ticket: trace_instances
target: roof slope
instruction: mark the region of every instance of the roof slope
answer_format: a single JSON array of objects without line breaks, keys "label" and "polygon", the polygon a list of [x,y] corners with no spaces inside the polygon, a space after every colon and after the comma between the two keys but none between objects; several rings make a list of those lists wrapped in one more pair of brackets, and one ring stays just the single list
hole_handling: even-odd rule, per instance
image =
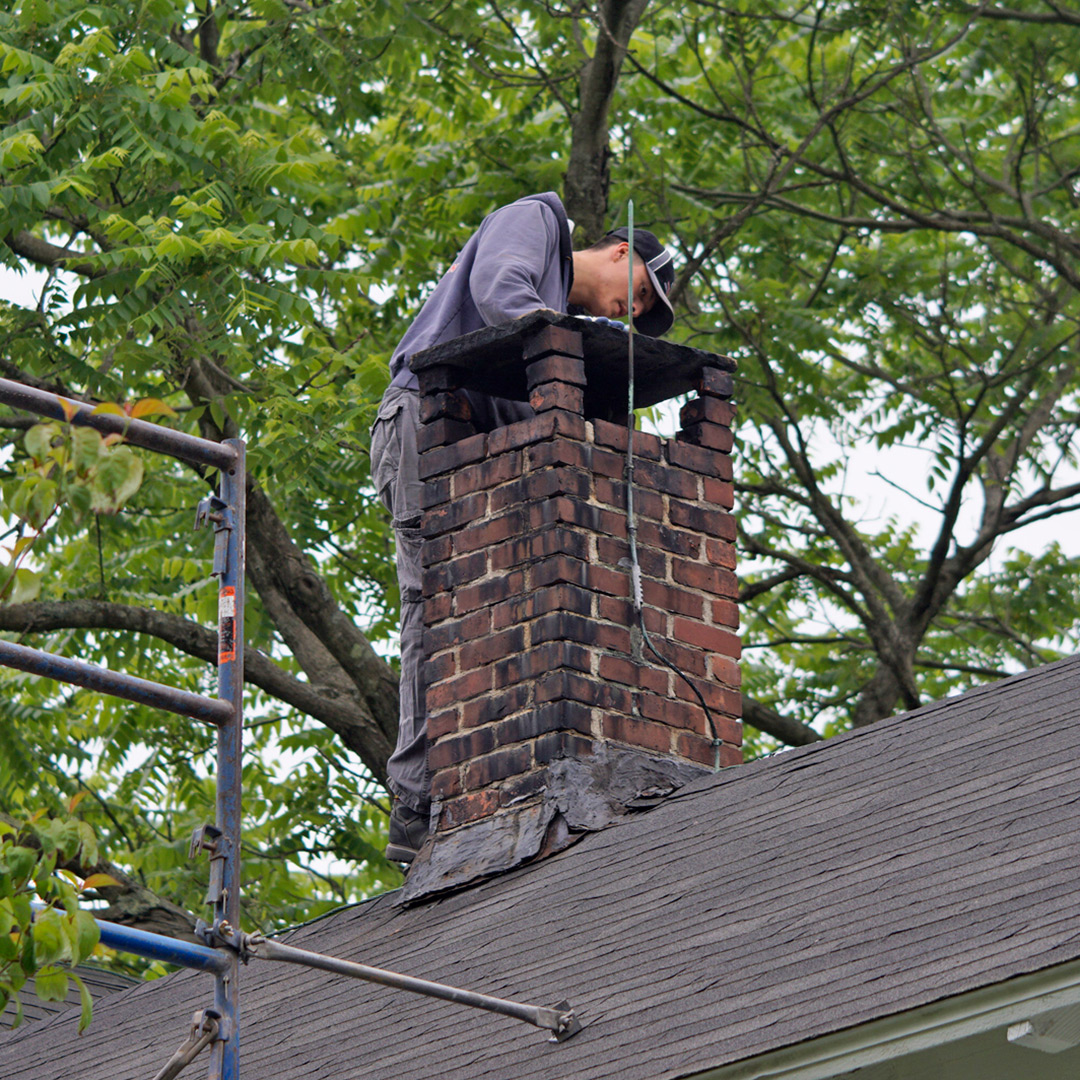
[{"label": "roof slope", "polygon": [[[315,972],[255,960],[242,974],[242,1075],[288,1080],[445,1077],[472,1080],[637,1080],[678,1077],[1080,957],[1080,661],[1072,658],[823,743],[729,770],[535,865],[413,909],[396,908],[392,893],[294,933],[291,944],[539,1005],[569,998],[586,1028],[564,1044],[548,1044],[542,1032],[515,1021]],[[80,1080],[141,1080],[161,1066],[184,1037],[192,1011],[212,998],[209,979],[187,972],[104,1000],[82,1039],[66,1016],[0,1038],[0,1077],[69,1077],[77,1055]]]}]

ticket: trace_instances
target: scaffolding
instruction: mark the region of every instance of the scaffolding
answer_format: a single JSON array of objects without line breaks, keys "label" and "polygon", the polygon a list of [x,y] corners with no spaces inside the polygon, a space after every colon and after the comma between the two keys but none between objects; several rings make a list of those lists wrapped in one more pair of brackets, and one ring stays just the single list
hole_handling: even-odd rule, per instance
[{"label": "scaffolding", "polygon": [[127,443],[219,472],[218,493],[199,502],[194,527],[211,526],[215,534],[212,574],[218,583],[218,697],[208,697],[0,639],[0,664],[186,716],[214,726],[217,732],[216,821],[196,828],[191,841],[191,857],[207,852],[211,861],[206,902],[214,907],[210,924],[198,919],[195,934],[204,944],[191,943],[100,920],[101,942],[108,947],[214,975],[213,1004],[193,1016],[190,1034],[154,1080],[171,1080],[206,1047],[210,1048],[209,1080],[239,1080],[238,968],[253,957],[303,965],[516,1018],[551,1032],[551,1041],[564,1041],[581,1028],[568,1001],[549,1008],[514,1002],[310,952],[240,931],[240,867],[246,512],[245,441],[236,438],[215,442],[114,413],[96,412],[90,404],[0,378],[0,403],[42,416],[122,436]]}]

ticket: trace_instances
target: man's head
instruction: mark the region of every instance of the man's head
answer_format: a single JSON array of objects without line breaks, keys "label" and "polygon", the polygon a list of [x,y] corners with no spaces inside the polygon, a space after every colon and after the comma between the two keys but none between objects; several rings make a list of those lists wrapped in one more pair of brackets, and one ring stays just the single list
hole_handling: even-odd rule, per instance
[{"label": "man's head", "polygon": [[[574,253],[574,285],[569,299],[572,304],[579,304],[593,315],[624,320],[627,316],[628,280],[626,261],[630,255],[627,228],[612,230],[589,248]],[[672,325],[675,318],[667,296],[674,282],[674,270],[671,255],[651,232],[634,229],[634,324],[639,331],[654,337],[662,336]]]}]

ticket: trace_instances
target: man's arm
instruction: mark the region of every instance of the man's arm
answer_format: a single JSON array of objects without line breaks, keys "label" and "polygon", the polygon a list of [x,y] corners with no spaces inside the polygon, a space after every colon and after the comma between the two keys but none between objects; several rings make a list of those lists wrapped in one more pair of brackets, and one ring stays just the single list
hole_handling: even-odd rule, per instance
[{"label": "man's arm", "polygon": [[538,309],[564,310],[565,306],[559,257],[558,223],[553,211],[541,202],[505,206],[486,220],[478,237],[478,245],[470,278],[470,291],[479,313],[487,325],[499,325]]}]

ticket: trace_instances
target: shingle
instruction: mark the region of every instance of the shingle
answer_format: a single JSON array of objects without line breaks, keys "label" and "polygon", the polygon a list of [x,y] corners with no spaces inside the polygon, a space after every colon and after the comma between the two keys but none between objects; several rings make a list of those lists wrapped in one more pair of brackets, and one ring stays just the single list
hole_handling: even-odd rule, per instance
[{"label": "shingle", "polygon": [[[1080,661],[1069,659],[819,744],[727,770],[540,863],[406,911],[384,897],[314,923],[288,939],[303,947],[539,1005],[569,997],[586,1027],[564,1045],[547,1044],[543,1033],[513,1021],[315,972],[254,961],[242,974],[242,1075],[288,1080],[326,1077],[569,1080],[668,1080],[1080,957],[1080,693]],[[210,1001],[210,980],[187,972],[101,1001],[89,1032],[76,1040],[74,1022],[62,1016],[0,1038],[0,1076],[60,1080],[77,1064],[83,1080],[135,1080],[156,1071],[182,1040],[193,1009]]]}]

